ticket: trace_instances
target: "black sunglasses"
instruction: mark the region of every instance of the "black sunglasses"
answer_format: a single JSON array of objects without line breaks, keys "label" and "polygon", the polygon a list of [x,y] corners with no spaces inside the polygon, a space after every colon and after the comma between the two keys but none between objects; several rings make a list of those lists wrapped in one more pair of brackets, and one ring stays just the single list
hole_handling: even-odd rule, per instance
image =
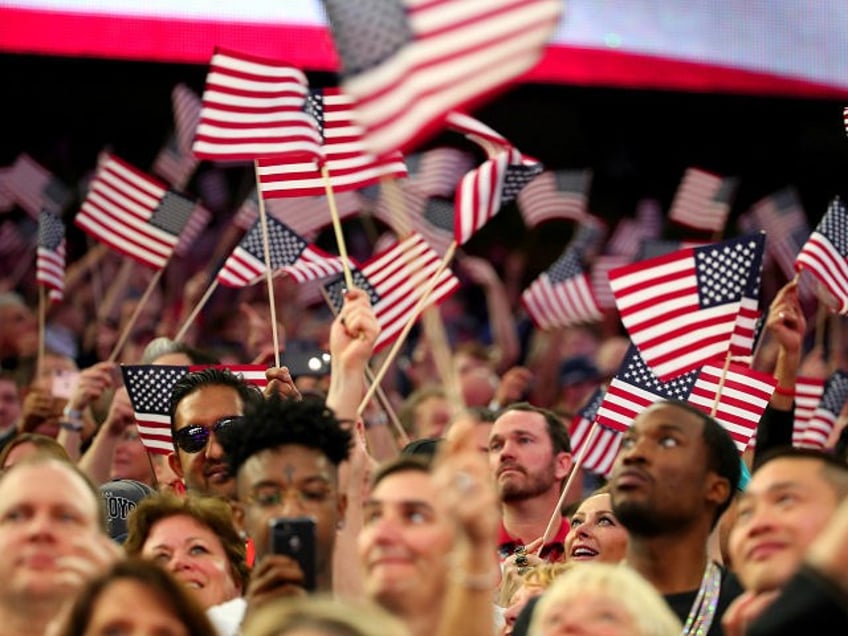
[{"label": "black sunglasses", "polygon": [[209,428],[199,425],[190,425],[178,430],[174,434],[174,444],[180,449],[188,453],[195,453],[199,452],[205,448],[212,433],[217,433],[241,421],[243,417],[237,416],[231,416],[219,419]]}]

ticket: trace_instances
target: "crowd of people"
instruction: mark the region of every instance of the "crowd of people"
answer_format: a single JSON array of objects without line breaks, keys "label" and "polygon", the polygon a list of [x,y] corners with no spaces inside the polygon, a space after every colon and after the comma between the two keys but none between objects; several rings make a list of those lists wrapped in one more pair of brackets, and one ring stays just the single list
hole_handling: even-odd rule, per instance
[{"label": "crowd of people", "polygon": [[[181,342],[172,337],[204,286],[195,279],[177,300],[158,294],[143,308],[132,290],[147,283],[144,276],[122,280],[129,293],[115,301],[114,314],[101,321],[87,313],[93,273],[80,274],[79,293],[51,311],[40,329],[36,308],[15,292],[0,292],[0,634],[59,634],[279,635],[284,634],[451,636],[594,634],[670,635],[679,634],[778,635],[819,628],[821,633],[845,633],[848,620],[848,468],[844,445],[848,408],[844,406],[825,449],[792,447],[794,393],[798,376],[826,378],[828,368],[822,348],[810,345],[809,310],[793,281],[774,292],[755,366],[773,374],[778,384],[751,446],[743,455],[718,421],[684,401],[662,400],[641,411],[624,434],[612,470],[601,475],[579,466],[568,428],[594,391],[611,381],[629,343],[617,322],[542,332],[515,321],[516,296],[486,259],[464,257],[465,286],[485,298],[486,311],[473,313],[459,295],[427,313],[382,384],[379,396],[362,405],[373,371],[386,355],[373,353],[380,327],[366,292],[348,289],[339,315],[301,301],[286,278],[275,282],[284,355],[276,366],[264,286],[224,293],[223,312],[194,326]],[[172,448],[153,453],[141,440],[131,398],[121,379],[121,364],[190,366],[166,396]],[[287,368],[285,352],[330,352],[329,372]],[[225,366],[252,363],[266,367],[265,388],[258,388]],[[279,520],[300,520],[310,534],[287,536],[289,550],[278,541]],[[134,313],[132,332],[118,357],[109,354]]]}]

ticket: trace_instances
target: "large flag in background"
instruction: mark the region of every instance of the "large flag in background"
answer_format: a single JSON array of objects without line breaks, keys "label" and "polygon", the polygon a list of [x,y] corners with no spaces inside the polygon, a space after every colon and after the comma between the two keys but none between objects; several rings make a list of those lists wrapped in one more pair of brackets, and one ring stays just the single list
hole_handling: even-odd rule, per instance
[{"label": "large flag in background", "polygon": [[[711,363],[666,382],[661,381],[648,367],[636,348],[632,344],[625,356],[618,372],[610,384],[599,408],[597,417],[599,424],[623,431],[631,425],[634,418],[652,403],[665,399],[682,400],[710,415],[715,403],[723,370],[723,360],[717,359]],[[722,386],[715,418],[730,433],[740,453],[745,450],[769,401],[777,383],[776,379],[769,375],[739,364],[731,363]]]},{"label": "large flag in background", "polygon": [[816,229],[803,246],[795,262],[796,271],[806,270],[813,274],[827,289],[835,300],[835,309],[842,314],[848,313],[848,212],[840,197],[835,197]]},{"label": "large flag in background", "polygon": [[42,209],[46,209],[59,214],[71,203],[72,191],[49,171],[38,163],[26,153],[22,153],[17,158],[12,166],[3,172],[4,190],[10,193],[17,204],[27,212],[33,219],[37,219]]},{"label": "large flag in background", "polygon": [[545,221],[553,219],[563,219],[579,221],[585,217],[588,212],[587,208],[589,188],[591,183],[592,175],[590,170],[557,171],[544,171],[535,178],[518,194],[517,203],[526,225],[531,228]]},{"label": "large flag in background", "polygon": [[[326,277],[344,271],[341,259],[328,253],[307,241],[283,223],[270,216],[266,216],[271,267],[273,272],[285,272],[291,276],[299,283],[310,280]],[[258,219],[235,248],[218,273],[217,280],[222,284],[232,287],[249,286],[259,281],[266,271],[262,227]]]},{"label": "large flag in background", "polygon": [[765,231],[768,237],[766,249],[774,258],[781,270],[788,279],[793,278],[795,273],[794,262],[803,245],[811,235],[806,215],[797,192],[794,188],[788,187],[764,197],[754,204],[750,210],[755,228]]},{"label": "large flag in background", "polygon": [[795,385],[795,405],[792,444],[799,447],[803,442],[806,429],[820,402],[824,391],[826,381],[820,378],[802,377],[797,377]]},{"label": "large flag in background", "polygon": [[[307,104],[307,113],[314,118],[322,139],[323,166],[327,169],[330,183],[334,191],[342,191],[363,188],[375,183],[384,178],[402,178],[408,174],[401,153],[392,153],[379,158],[367,152],[363,143],[362,130],[352,119],[353,100],[338,88],[310,89]],[[258,159],[258,172],[263,198],[317,196],[326,195],[326,185],[319,164],[307,157],[300,161],[274,157],[267,157]]]},{"label": "large flag in background", "polygon": [[107,244],[113,249],[155,269],[161,269],[166,264],[178,242],[181,233],[196,207],[194,202],[166,188],[162,183],[113,155],[105,156],[92,181],[88,194],[75,220],[75,224],[93,237]]},{"label": "large flag in background", "polygon": [[[148,453],[167,455],[175,451],[172,440],[170,416],[170,399],[173,388],[180,379],[188,373],[207,369],[209,365],[176,366],[164,365],[122,365],[121,369],[133,410],[140,438]],[[218,368],[226,369],[242,377],[248,383],[264,388],[267,384],[264,366],[254,365],[214,365]]]},{"label": "large flag in background", "polygon": [[714,233],[722,231],[726,222],[732,200],[738,185],[738,180],[734,178],[726,178],[695,168],[688,168],[673,199],[668,219],[678,224],[698,230]]},{"label": "large flag in background", "polygon": [[193,152],[198,158],[219,161],[253,160],[257,158],[270,156],[294,158],[301,157],[317,160],[321,154],[321,137],[313,117],[305,111],[308,90],[306,77],[300,70],[280,62],[255,58],[239,53],[215,49],[202,98],[202,107],[193,145]]},{"label": "large flag in background", "polygon": [[[609,476],[621,444],[621,432],[601,425],[597,425],[591,440],[589,434],[596,419],[597,412],[603,399],[604,391],[599,387],[589,399],[584,407],[574,416],[569,427],[569,437],[572,448],[572,455],[576,457],[583,454],[582,468],[604,476]],[[590,445],[584,450],[586,444]]]},{"label": "large flag in background", "polygon": [[521,300],[523,306],[533,321],[540,329],[547,330],[552,328],[600,321],[603,317],[603,313],[595,298],[589,277],[584,271],[579,251],[572,246],[568,246],[554,264],[544,272],[522,293]]},{"label": "large flag in background", "polygon": [[804,433],[799,442],[799,446],[819,448],[824,448],[842,409],[848,399],[848,371],[837,371],[830,376],[825,385],[820,402],[804,428]]},{"label": "large flag in background", "polygon": [[64,292],[66,252],[65,229],[64,223],[58,215],[48,210],[42,210],[39,216],[38,239],[36,266],[36,282],[49,290],[51,299],[61,300]]},{"label": "large flag in background", "polygon": [[664,381],[701,366],[707,361],[728,351],[752,268],[762,257],[764,238],[762,234],[751,234],[699,247],[690,247],[610,271],[609,278],[620,316],[631,338],[654,373]]},{"label": "large flag in background", "polygon": [[[331,215],[328,201],[326,196],[318,197],[297,197],[282,199],[271,199],[264,201],[266,213],[287,225],[298,234],[305,237],[313,236],[317,231],[331,223]],[[239,228],[247,232],[259,217],[258,201],[255,188],[242,203],[233,219],[233,223]],[[354,191],[336,193],[335,201],[339,217],[343,219],[360,211],[360,200]]]},{"label": "large flag in background", "polygon": [[[355,285],[368,293],[381,330],[375,345],[375,353],[393,342],[409,320],[440,264],[441,259],[418,234],[413,233],[406,239],[373,256],[360,267],[351,271]],[[459,288],[459,281],[447,266],[442,271],[424,308],[441,303]],[[325,287],[336,313],[341,310],[343,303],[344,278],[340,278]]]},{"label": "large flag in background", "polygon": [[428,2],[413,0],[324,0],[336,49],[341,59],[343,74],[343,87],[356,101],[356,117],[366,131],[365,142],[374,154],[382,155],[395,150],[407,151],[440,127],[448,111],[480,101],[530,69],[540,57],[545,45],[555,29],[563,8],[562,0],[459,0]]}]

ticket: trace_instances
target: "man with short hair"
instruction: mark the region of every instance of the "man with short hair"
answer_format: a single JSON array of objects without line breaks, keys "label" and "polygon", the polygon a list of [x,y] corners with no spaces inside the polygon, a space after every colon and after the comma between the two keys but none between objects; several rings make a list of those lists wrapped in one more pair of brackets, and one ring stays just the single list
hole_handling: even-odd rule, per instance
[{"label": "man with short hair", "polygon": [[[543,537],[551,517],[559,504],[562,483],[572,467],[571,446],[565,426],[554,412],[524,403],[516,403],[501,411],[493,424],[489,437],[489,465],[496,482],[496,487],[502,506],[502,520],[498,543],[501,558],[506,558],[527,544]],[[563,551],[563,541],[568,529],[568,522],[563,517],[556,535],[541,550],[540,556],[551,561],[559,560]]]},{"label": "man with short hair", "polygon": [[613,512],[630,534],[625,561],[649,581],[661,593],[685,627],[684,633],[721,634],[721,617],[729,604],[741,591],[737,581],[708,557],[707,540],[711,531],[730,502],[740,478],[740,464],[738,452],[730,435],[711,417],[684,402],[673,400],[664,400],[651,405],[639,414],[622,437],[621,449],[614,465],[610,480]]},{"label": "man with short hair", "polygon": [[229,474],[223,451],[218,439],[220,429],[242,415],[250,404],[262,401],[262,395],[256,387],[247,383],[240,377],[224,369],[209,368],[186,374],[175,385],[171,393],[170,414],[174,451],[169,456],[169,463],[174,471],[184,482],[187,489],[206,495],[221,496],[232,500],[236,498],[235,481]]},{"label": "man with short hair", "polygon": [[120,548],[105,534],[105,522],[99,492],[73,464],[50,457],[37,455],[17,463],[0,477],[0,635],[18,636],[43,635],[52,621],[58,617],[63,607],[84,583],[120,556]]},{"label": "man with short hair", "polygon": [[730,552],[733,569],[747,591],[734,602],[725,617],[725,628],[729,631],[741,630],[772,603],[781,590],[800,567],[807,550],[833,517],[841,502],[848,497],[848,465],[819,450],[784,447],[762,456],[745,491],[740,495],[735,522],[730,533]]},{"label": "man with short hair", "polygon": [[254,599],[274,594],[278,587],[284,594],[302,586],[303,574],[297,561],[286,556],[271,554],[269,521],[282,517],[312,517],[316,523],[317,568],[316,575],[317,589],[324,592],[332,591],[332,561],[336,532],[344,517],[346,498],[339,490],[338,465],[348,458],[352,437],[350,432],[342,428],[332,411],[320,400],[311,398],[300,401],[284,400],[278,395],[273,395],[249,410],[239,424],[222,430],[219,439],[225,449],[231,472],[235,477],[237,500],[234,507],[237,522],[254,542],[257,562],[247,594]]}]

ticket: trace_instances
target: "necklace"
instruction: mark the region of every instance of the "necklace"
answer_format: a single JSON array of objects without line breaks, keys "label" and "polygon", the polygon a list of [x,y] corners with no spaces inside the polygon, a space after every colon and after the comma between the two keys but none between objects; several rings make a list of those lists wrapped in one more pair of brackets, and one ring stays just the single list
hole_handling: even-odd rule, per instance
[{"label": "necklace", "polygon": [[682,634],[684,636],[705,636],[708,632],[714,619],[721,587],[721,570],[714,562],[709,562],[706,567],[700,588],[688,616]]}]

